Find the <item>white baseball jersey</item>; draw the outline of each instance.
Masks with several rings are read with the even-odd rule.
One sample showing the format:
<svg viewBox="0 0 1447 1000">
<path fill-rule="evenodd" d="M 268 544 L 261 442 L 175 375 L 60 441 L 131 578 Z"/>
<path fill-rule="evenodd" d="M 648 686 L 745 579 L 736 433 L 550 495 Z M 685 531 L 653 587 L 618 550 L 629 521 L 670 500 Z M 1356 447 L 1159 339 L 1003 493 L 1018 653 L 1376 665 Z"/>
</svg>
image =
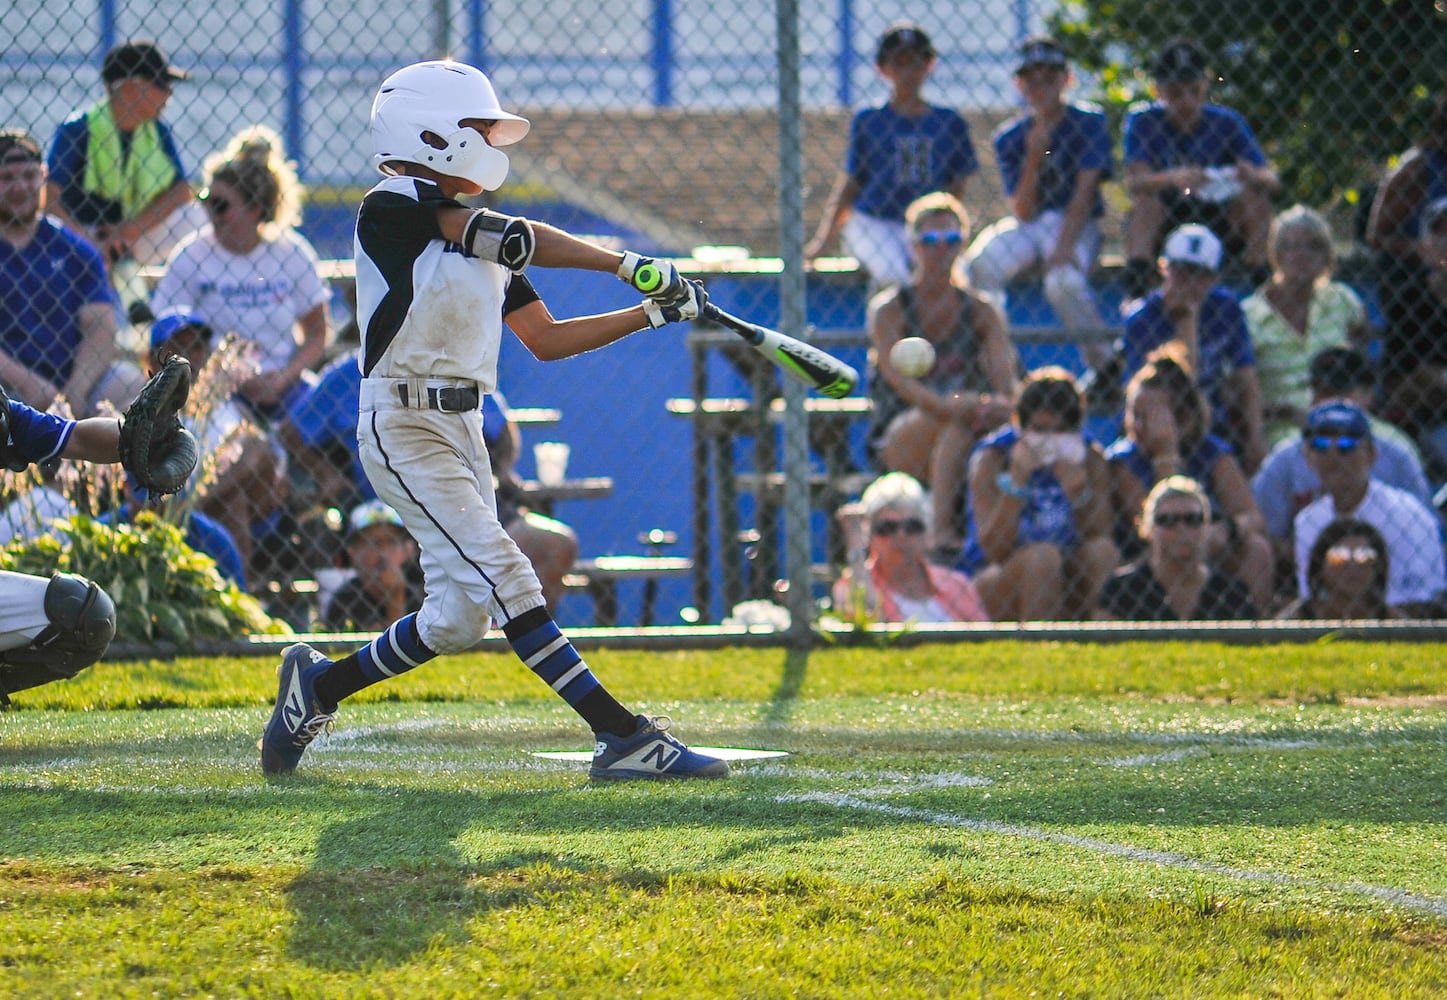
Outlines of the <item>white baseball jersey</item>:
<svg viewBox="0 0 1447 1000">
<path fill-rule="evenodd" d="M 419 545 L 426 595 L 417 617 L 418 635 L 428 648 L 442 654 L 470 649 L 481 640 L 492 620 L 504 623 L 545 603 L 532 566 L 499 522 L 488 454 L 482 435 L 480 393 L 494 390 L 504 311 L 537 297 L 528 282 L 498 265 L 466 255 L 460 246 L 442 239 L 436 218 L 440 207 L 457 204 L 433 184 L 411 177 L 392 177 L 378 184 L 364 199 L 359 212 L 356 239 L 358 319 L 362 337 L 359 361 L 363 374 L 358 425 L 359 455 L 378 496 L 396 510 Z"/>
<path fill-rule="evenodd" d="M 467 256 L 460 245 L 442 239 L 436 222 L 439 207 L 458 204 L 433 184 L 416 178 L 397 176 L 382 181 L 367 194 L 359 214 L 355 250 L 359 326 L 363 345 L 360 361 L 364 375 L 398 378 L 431 377 L 476 381 L 485 393 L 496 388 L 504 299 L 510 272 L 502 266 Z"/>
</svg>

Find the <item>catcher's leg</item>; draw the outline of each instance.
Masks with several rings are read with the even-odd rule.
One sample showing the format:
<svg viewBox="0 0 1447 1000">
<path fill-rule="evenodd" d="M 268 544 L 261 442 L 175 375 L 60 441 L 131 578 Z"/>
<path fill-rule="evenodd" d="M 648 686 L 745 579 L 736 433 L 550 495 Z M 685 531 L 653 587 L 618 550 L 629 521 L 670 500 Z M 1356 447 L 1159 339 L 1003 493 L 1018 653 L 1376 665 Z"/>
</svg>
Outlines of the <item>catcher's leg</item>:
<svg viewBox="0 0 1447 1000">
<path fill-rule="evenodd" d="M 78 576 L 59 574 L 48 581 L 16 574 L 5 574 L 7 595 L 14 593 L 14 585 L 20 584 L 23 605 L 27 596 L 38 600 L 44 618 L 27 643 L 0 652 L 0 704 L 8 700 L 8 694 L 57 680 L 69 678 L 100 659 L 115 634 L 115 607 L 109 596 L 95 583 Z"/>
</svg>

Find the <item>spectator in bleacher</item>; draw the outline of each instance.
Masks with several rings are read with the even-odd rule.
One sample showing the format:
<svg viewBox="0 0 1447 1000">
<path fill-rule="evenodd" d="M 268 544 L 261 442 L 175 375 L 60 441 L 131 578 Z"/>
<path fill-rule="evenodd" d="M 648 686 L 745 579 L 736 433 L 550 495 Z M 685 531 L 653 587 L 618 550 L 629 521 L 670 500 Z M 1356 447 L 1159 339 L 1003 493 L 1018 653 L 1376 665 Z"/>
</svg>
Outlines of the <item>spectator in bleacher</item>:
<svg viewBox="0 0 1447 1000">
<path fill-rule="evenodd" d="M 1053 39 L 1037 35 L 1020 44 L 1014 80 L 1028 108 L 1028 113 L 1001 126 L 993 141 L 1005 191 L 1012 213 L 982 230 L 961 262 L 972 285 L 1004 307 L 1006 284 L 1028 272 L 1039 271 L 1045 295 L 1060 322 L 1069 327 L 1097 327 L 1104 324 L 1088 281 L 1101 246 L 1099 219 L 1105 211 L 1099 188 L 1112 173 L 1112 141 L 1105 115 L 1097 108 L 1066 101 L 1063 94 L 1073 78 L 1064 53 Z M 1085 347 L 1086 360 L 1095 368 L 1104 362 L 1103 345 L 1093 342 Z"/>
<path fill-rule="evenodd" d="M 1249 588 L 1240 579 L 1215 568 L 1207 558 L 1208 536 L 1212 525 L 1211 502 L 1202 486 L 1188 475 L 1171 475 L 1155 483 L 1145 498 L 1138 531 L 1149 547 L 1142 559 L 1119 569 L 1105 582 L 1093 617 L 1099 620 L 1150 621 L 1251 619 L 1259 616 Z"/>
<path fill-rule="evenodd" d="M 1269 448 L 1288 438 L 1299 438 L 1300 427 L 1311 404 L 1308 359 L 1324 348 L 1364 344 L 1368 335 L 1367 312 L 1361 297 L 1346 283 L 1333 280 L 1334 252 L 1328 222 L 1317 212 L 1299 204 L 1280 213 L 1272 223 L 1269 246 L 1272 277 L 1241 303 L 1254 349 L 1264 408 L 1266 441 Z"/>
<path fill-rule="evenodd" d="M 417 545 L 405 528 L 399 515 L 389 506 L 375 498 L 356 506 L 349 515 L 345 551 L 346 561 L 355 574 L 338 588 L 322 610 L 321 626 L 330 631 L 368 632 L 384 629 L 399 617 L 420 608 L 424 597 Z"/>
<path fill-rule="evenodd" d="M 204 170 L 206 185 L 199 196 L 211 223 L 182 242 L 172 254 L 151 299 L 155 314 L 182 305 L 201 312 L 219 333 L 232 333 L 255 344 L 259 354 L 259 373 L 241 383 L 240 396 L 264 417 L 280 417 L 292 395 L 301 391 L 302 375 L 319 365 L 327 343 L 329 291 L 310 243 L 299 232 L 301 188 L 293 165 L 283 158 L 279 137 L 263 126 L 251 126 L 239 133 L 224 150 L 207 160 Z"/>
<path fill-rule="evenodd" d="M 923 96 L 923 88 L 936 63 L 936 51 L 928 35 L 916 24 L 901 21 L 891 25 L 878 41 L 876 69 L 889 85 L 891 95 L 884 106 L 857 111 L 851 121 L 846 161 L 827 202 L 815 235 L 803 252 L 806 263 L 822 255 L 841 232 L 845 251 L 857 259 L 875 287 L 909 281 L 911 259 L 905 209 L 916 199 L 932 191 L 946 191 L 962 201 L 969 177 L 979 168 L 966 120 L 951 108 L 931 105 Z"/>
<path fill-rule="evenodd" d="M 1403 431 L 1369 411 L 1377 380 L 1370 361 L 1363 353 L 1351 347 L 1329 347 L 1312 356 L 1309 367 L 1311 408 L 1338 399 L 1357 405 L 1368 419 L 1376 452 L 1370 475 L 1375 479 L 1410 493 L 1430 508 L 1433 496 L 1413 441 Z M 1252 489 L 1276 554 L 1277 566 L 1294 567 L 1293 521 L 1299 511 L 1322 495 L 1322 484 L 1306 457 L 1306 442 L 1299 429 L 1295 435 L 1276 446 L 1252 480 Z"/>
<path fill-rule="evenodd" d="M 1353 518 L 1338 518 L 1324 527 L 1311 547 L 1306 568 L 1307 594 L 1284 609 L 1280 617 L 1300 619 L 1351 620 L 1378 620 L 1404 617 L 1403 611 L 1388 606 L 1386 598 L 1390 569 L 1390 551 L 1382 534 L 1369 523 Z"/>
<path fill-rule="evenodd" d="M 1447 86 L 1435 96 L 1427 126 L 1414 145 L 1396 158 L 1396 164 L 1377 188 L 1370 210 L 1365 237 L 1367 243 L 1376 253 L 1379 300 L 1385 313 L 1397 295 L 1414 287 L 1430 261 L 1421 257 L 1424 209 L 1438 199 L 1447 197 Z"/>
<path fill-rule="evenodd" d="M 150 329 L 150 366 L 158 371 L 172 355 L 186 358 L 199 381 L 190 407 L 196 415 L 187 418 L 198 440 L 202 461 L 191 487 L 197 495 L 196 508 L 225 527 L 249 574 L 259 571 L 264 575 L 267 568 L 253 566 L 254 532 L 279 512 L 286 495 L 285 452 L 269 431 L 263 428 L 231 390 L 235 375 L 218 369 L 235 359 L 222 354 L 213 365 L 215 331 L 203 314 L 182 307 L 163 311 Z"/>
<path fill-rule="evenodd" d="M 1149 294 L 1127 315 L 1121 343 L 1124 379 L 1130 379 L 1155 349 L 1175 342 L 1184 350 L 1184 364 L 1192 371 L 1212 410 L 1211 431 L 1234 445 L 1248 474 L 1255 471 L 1264 457 L 1263 402 L 1255 368 L 1255 356 L 1245 318 L 1236 296 L 1219 284 L 1222 247 L 1216 235 L 1203 225 L 1189 224 L 1174 230 L 1166 241 L 1159 264 L 1164 280 L 1162 287 Z"/>
<path fill-rule="evenodd" d="M 952 196 L 938 192 L 912 202 L 906 216 L 914 265 L 912 282 L 880 291 L 870 302 L 867 322 L 874 368 L 867 380 L 873 405 L 869 442 L 876 464 L 888 471 L 904 471 L 931 488 L 930 545 L 949 562 L 957 558 L 962 537 L 961 500 L 968 457 L 979 437 L 1008 420 L 1015 386 L 1015 355 L 999 313 L 986 298 L 952 280 L 952 269 L 969 224 L 964 207 Z M 933 343 L 937 356 L 931 370 L 915 378 L 895 370 L 889 356 L 894 344 L 906 337 L 920 337 Z"/>
<path fill-rule="evenodd" d="M 1412 495 L 1370 477 L 1376 450 L 1366 413 L 1352 402 L 1332 401 L 1311 410 L 1304 430 L 1308 461 L 1321 480 L 1324 494 L 1301 510 L 1293 521 L 1299 595 L 1308 596 L 1309 555 L 1318 536 L 1330 521 L 1352 516 L 1374 525 L 1386 539 L 1391 558 L 1386 599 L 1390 607 L 1426 605 L 1439 597 L 1447 583 L 1442 536 L 1437 514 Z"/>
<path fill-rule="evenodd" d="M 1198 484 L 1209 503 L 1212 518 L 1201 534 L 1205 556 L 1221 571 L 1251 584 L 1251 595 L 1259 614 L 1266 614 L 1272 603 L 1272 548 L 1247 479 L 1229 443 L 1208 431 L 1209 408 L 1181 357 L 1179 346 L 1155 351 L 1128 384 L 1124 435 L 1105 451 L 1110 470 L 1117 542 L 1130 558 L 1134 553 L 1135 537 L 1148 541 L 1147 525 L 1139 523 L 1145 499 L 1157 483 L 1184 474 Z"/>
<path fill-rule="evenodd" d="M 48 151 L 50 210 L 66 225 L 96 243 L 110 266 L 126 262 L 161 263 L 176 238 L 173 234 L 187 214 L 193 195 L 170 127 L 159 120 L 176 82 L 188 79 L 187 73 L 172 66 L 163 51 L 150 40 L 133 40 L 116 45 L 104 57 L 100 73 L 106 96 L 89 108 L 77 112 L 57 129 Z M 117 274 L 117 287 L 126 283 L 124 274 Z"/>
<path fill-rule="evenodd" d="M 362 379 L 356 349 L 334 360 L 315 383 L 292 404 L 277 434 L 300 471 L 310 478 L 315 487 L 315 505 L 347 509 L 376 495 L 363 469 L 357 449 L 357 417 Z M 564 590 L 563 579 L 579 556 L 577 535 L 568 524 L 525 507 L 515 466 L 520 440 L 517 426 L 508 419 L 506 400 L 497 392 L 482 399 L 483 434 L 494 476 L 500 523 L 532 563 L 550 608 L 555 608 Z"/>
<path fill-rule="evenodd" d="M 1386 414 L 1418 439 L 1435 482 L 1447 478 L 1447 195 L 1430 203 L 1422 212 L 1417 258 L 1421 264 L 1393 297 L 1383 303 L 1386 324 L 1381 352 Z"/>
<path fill-rule="evenodd" d="M 1030 372 L 1018 391 L 1012 422 L 984 439 L 969 460 L 969 531 L 959 567 L 973 576 L 992 621 L 1015 621 L 1086 618 L 1096 605 L 1101 585 L 1118 564 L 1118 550 L 1112 539 L 1111 487 L 1107 464 L 1099 446 L 1083 435 L 1084 399 L 1071 373 L 1056 366 Z"/>
<path fill-rule="evenodd" d="M 1126 292 L 1130 298 L 1146 294 L 1154 277 L 1153 261 L 1162 234 L 1189 222 L 1203 224 L 1224 236 L 1234 257 L 1238 254 L 1252 288 L 1268 279 L 1267 240 L 1272 198 L 1282 186 L 1246 120 L 1237 111 L 1207 102 L 1210 83 L 1206 53 L 1192 41 L 1180 37 L 1169 41 L 1152 62 L 1150 70 L 1158 100 L 1129 113 L 1124 129 L 1124 179 L 1131 201 L 1125 230 Z"/>
<path fill-rule="evenodd" d="M 43 412 L 61 395 L 79 415 L 94 413 L 103 400 L 123 409 L 145 381 L 138 365 L 117 356 L 117 322 L 113 294 L 107 282 L 104 262 L 94 246 L 46 215 L 46 169 L 37 140 L 22 130 L 0 130 L 0 379 L 11 396 Z"/>
<path fill-rule="evenodd" d="M 847 543 L 849 563 L 832 587 L 834 611 L 849 618 L 864 616 L 883 622 L 943 622 L 988 620 L 985 609 L 974 583 L 960 571 L 932 564 L 927 557 L 926 539 L 929 502 L 921 483 L 903 472 L 889 472 L 870 483 L 857 503 L 845 504 L 837 513 Z"/>
</svg>

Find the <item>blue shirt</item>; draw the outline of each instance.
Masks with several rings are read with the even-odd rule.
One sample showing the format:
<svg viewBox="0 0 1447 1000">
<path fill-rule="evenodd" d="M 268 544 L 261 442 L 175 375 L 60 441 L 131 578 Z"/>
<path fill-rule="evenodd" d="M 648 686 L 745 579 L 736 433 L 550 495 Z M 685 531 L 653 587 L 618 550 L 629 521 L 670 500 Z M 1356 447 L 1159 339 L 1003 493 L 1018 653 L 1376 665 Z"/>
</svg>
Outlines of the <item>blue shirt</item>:
<svg viewBox="0 0 1447 1000">
<path fill-rule="evenodd" d="M 53 414 L 39 411 L 17 399 L 9 399 L 9 442 L 0 442 L 9 466 L 14 471 L 20 471 L 30 464 L 45 462 L 58 456 L 63 451 L 75 427 L 75 421 L 62 418 Z"/>
<path fill-rule="evenodd" d="M 89 131 L 85 109 L 77 112 L 59 127 L 53 137 L 47 155 L 48 178 L 60 186 L 62 204 L 81 225 L 89 227 L 101 224 L 117 224 L 125 220 L 124 210 L 120 201 L 85 190 L 84 185 L 89 143 Z M 162 151 L 173 164 L 178 178 L 186 176 L 173 135 L 165 123 L 156 121 Z M 129 154 L 130 133 L 118 130 L 124 153 Z"/>
<path fill-rule="evenodd" d="M 1041 467 L 1033 472 L 1026 486 L 1030 494 L 1021 506 L 1016 537 L 1016 549 L 1031 544 L 1043 542 L 1055 545 L 1068 552 L 1074 549 L 1080 538 L 1075 519 L 1075 513 L 1068 494 L 1050 469 Z M 980 543 L 973 505 L 968 516 L 968 535 L 957 567 L 972 576 L 991 562 Z M 1012 425 L 1007 425 L 982 440 L 978 449 L 992 448 L 1002 452 L 1004 469 L 1008 470 L 1010 450 L 1019 437 L 1019 431 Z"/>
<path fill-rule="evenodd" d="M 965 120 L 954 110 L 933 106 L 919 118 L 906 118 L 887 106 L 857 111 L 851 122 L 846 171 L 861 186 L 852 206 L 857 210 L 878 218 L 902 223 L 907 206 L 921 195 L 950 188 L 959 180 L 978 171 L 978 161 Z"/>
<path fill-rule="evenodd" d="M 1181 131 L 1167 119 L 1164 106 L 1157 102 L 1129 114 L 1124 129 L 1124 163 L 1146 163 L 1153 171 L 1182 166 L 1218 167 L 1233 165 L 1242 159 L 1259 166 L 1266 163 L 1264 154 L 1250 127 L 1239 113 L 1231 109 L 1211 104 L 1205 105 L 1195 129 L 1188 133 Z"/>
<path fill-rule="evenodd" d="M 1234 370 L 1255 367 L 1254 353 L 1244 315 L 1236 297 L 1227 289 L 1215 286 L 1208 294 L 1201 307 L 1197 323 L 1198 357 L 1197 383 L 1212 407 L 1215 430 L 1220 431 L 1230 426 L 1224 391 L 1225 378 Z M 1125 364 L 1123 384 L 1144 365 L 1147 354 L 1177 337 L 1174 325 L 1165 314 L 1162 292 L 1157 288 L 1126 319 L 1121 343 Z"/>
<path fill-rule="evenodd" d="M 34 239 L 20 252 L 9 243 L 0 239 L 0 349 L 37 375 L 61 388 L 69 379 L 83 334 L 77 318 L 84 305 L 114 303 L 101 254 L 93 245 L 48 217 L 40 218 Z"/>
<path fill-rule="evenodd" d="M 1063 211 L 1070 203 L 1080 172 L 1100 169 L 1103 179 L 1112 175 L 1112 141 L 1105 115 L 1101 111 L 1067 103 L 1064 117 L 1052 132 L 1049 151 L 1038 173 L 1037 194 L 1038 209 Z M 994 137 L 994 146 L 1005 192 L 1012 197 L 1016 195 L 1026 153 L 1026 139 L 1034 123 L 1034 116 L 1026 115 L 1002 126 Z M 1101 216 L 1105 208 L 1098 189 L 1091 212 L 1091 216 Z"/>
</svg>

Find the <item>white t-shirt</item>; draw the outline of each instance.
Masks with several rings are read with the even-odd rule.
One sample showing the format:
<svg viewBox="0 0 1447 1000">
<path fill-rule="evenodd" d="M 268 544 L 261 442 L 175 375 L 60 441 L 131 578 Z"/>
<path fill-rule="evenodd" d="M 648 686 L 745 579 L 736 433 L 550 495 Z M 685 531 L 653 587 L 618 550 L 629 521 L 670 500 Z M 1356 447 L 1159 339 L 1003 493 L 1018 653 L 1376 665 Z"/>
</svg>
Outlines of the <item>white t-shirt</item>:
<svg viewBox="0 0 1447 1000">
<path fill-rule="evenodd" d="M 209 225 L 177 246 L 152 296 L 152 310 L 158 314 L 169 308 L 187 307 L 201 314 L 221 337 L 230 331 L 258 345 L 262 372 L 284 368 L 298 347 L 296 321 L 330 298 L 327 286 L 319 271 L 316 252 L 301 234 L 288 230 L 273 242 L 264 241 L 246 255 L 235 254 L 220 245 Z"/>
<path fill-rule="evenodd" d="M 921 600 L 911 599 L 895 593 L 893 599 L 904 621 L 927 622 L 948 622 L 954 620 L 934 595 Z"/>
<path fill-rule="evenodd" d="M 1436 515 L 1415 496 L 1372 478 L 1362 501 L 1355 511 L 1337 511 L 1329 494 L 1321 496 L 1298 513 L 1294 519 L 1295 548 L 1299 593 L 1308 597 L 1307 566 L 1311 547 L 1327 524 L 1339 517 L 1351 517 L 1369 523 L 1384 535 L 1389 555 L 1387 605 L 1430 600 L 1447 585 L 1443 540 Z"/>
</svg>

